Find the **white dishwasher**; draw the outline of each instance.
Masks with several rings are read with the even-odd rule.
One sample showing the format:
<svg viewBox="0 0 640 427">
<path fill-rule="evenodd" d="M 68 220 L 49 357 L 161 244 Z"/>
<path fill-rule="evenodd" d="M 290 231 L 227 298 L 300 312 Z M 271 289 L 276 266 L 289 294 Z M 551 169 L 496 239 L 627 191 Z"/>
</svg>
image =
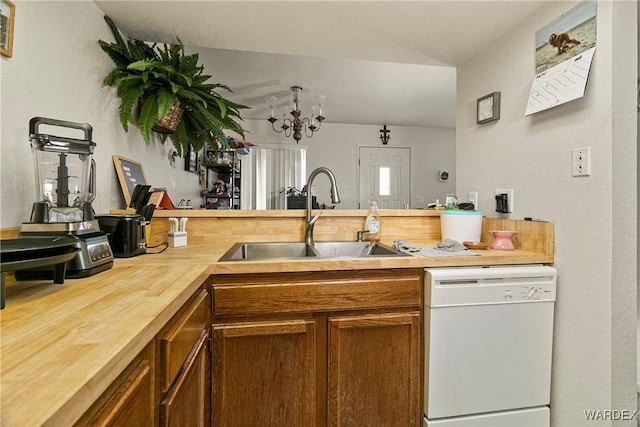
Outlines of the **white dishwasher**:
<svg viewBox="0 0 640 427">
<path fill-rule="evenodd" d="M 477 426 L 549 426 L 549 410 L 554 309 L 556 290 L 556 269 L 541 265 L 440 268 L 425 269 L 425 308 L 424 425 L 430 427 Z"/>
</svg>

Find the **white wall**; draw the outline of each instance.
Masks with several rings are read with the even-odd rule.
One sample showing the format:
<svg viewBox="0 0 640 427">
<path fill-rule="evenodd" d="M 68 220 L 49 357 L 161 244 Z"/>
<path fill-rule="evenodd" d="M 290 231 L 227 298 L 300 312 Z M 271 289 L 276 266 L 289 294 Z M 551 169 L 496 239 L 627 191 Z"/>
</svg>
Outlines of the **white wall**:
<svg viewBox="0 0 640 427">
<path fill-rule="evenodd" d="M 637 359 L 637 370 L 638 380 L 637 384 L 638 400 L 638 408 L 640 408 L 640 278 L 638 278 L 637 301 L 637 312 L 638 316 L 637 331 L 637 354 L 639 355 Z M 640 146 L 640 42 L 638 44 L 638 72 L 637 74 L 639 83 L 638 92 L 637 129 L 638 129 L 637 140 L 637 145 Z M 640 207 L 640 184 L 637 189 L 636 197 Z M 640 22 L 640 6 L 637 12 L 637 21 Z M 640 24 L 637 30 L 637 38 L 640 40 Z M 636 167 L 640 158 L 640 151 L 637 152 L 638 156 L 636 160 Z M 640 251 L 638 251 L 638 260 L 637 265 L 640 264 Z M 637 241 L 640 242 L 640 238 L 636 232 Z"/>
<path fill-rule="evenodd" d="M 148 183 L 156 187 L 166 187 L 175 203 L 181 198 L 198 198 L 198 175 L 184 172 L 182 162 L 174 169 L 169 166 L 168 155 L 169 142 L 163 147 L 158 141 L 147 147 L 135 127 L 126 134 L 119 123 L 117 114 L 118 102 L 113 89 L 102 87 L 102 80 L 112 67 L 112 63 L 96 43 L 98 39 L 112 41 L 113 37 L 103 19 L 102 14 L 91 1 L 69 2 L 61 1 L 33 2 L 17 1 L 13 53 L 13 58 L 1 58 L 2 86 L 1 172 L 2 178 L 0 197 L 1 209 L 0 228 L 15 227 L 29 219 L 32 204 L 35 200 L 34 168 L 28 140 L 28 121 L 35 116 L 39 116 L 91 124 L 94 130 L 93 137 L 97 144 L 94 157 L 97 164 L 97 196 L 93 206 L 97 213 L 106 212 L 110 209 L 124 207 L 124 202 L 116 176 L 111 156 L 116 154 L 142 162 Z"/>
<path fill-rule="evenodd" d="M 637 33 L 637 6 L 635 2 L 598 2 L 597 46 L 585 97 L 529 117 L 524 117 L 528 94 L 534 75 L 534 35 L 536 30 L 573 7 L 576 2 L 548 2 L 481 53 L 458 69 L 457 168 L 457 189 L 459 194 L 478 190 L 481 204 L 491 203 L 494 188 L 511 188 L 515 190 L 515 209 L 510 218 L 535 217 L 555 223 L 555 255 L 559 274 L 556 310 L 551 409 L 553 425 L 592 425 L 585 420 L 584 409 L 635 409 L 636 356 L 637 224 L 637 131 L 635 98 L 636 76 L 623 70 L 637 69 L 637 41 L 628 35 Z M 481 126 L 475 124 L 476 99 L 494 91 L 502 91 L 501 120 Z M 590 145 L 592 154 L 592 176 L 575 178 L 571 174 L 571 149 Z M 624 37 L 625 43 L 614 42 Z"/>
<path fill-rule="evenodd" d="M 410 147 L 412 158 L 412 175 L 411 208 L 420 208 L 438 198 L 443 202 L 446 194 L 455 192 L 456 173 L 455 156 L 455 128 L 400 127 L 390 126 L 391 136 L 388 147 Z M 358 145 L 383 147 L 379 138 L 381 126 L 325 123 L 320 130 L 311 138 L 303 137 L 299 144 L 307 147 L 307 177 L 316 167 L 325 166 L 332 170 L 336 176 L 342 201 L 336 209 L 357 209 L 358 198 L 357 179 L 357 149 Z M 250 133 L 245 136 L 253 143 L 284 144 L 295 144 L 294 140 L 274 132 L 267 121 L 244 120 L 243 124 Z M 318 198 L 318 202 L 330 204 L 330 197 L 328 179 L 321 175 L 314 184 L 314 193 Z M 440 182 L 437 178 L 440 169 L 450 171 L 450 178 L 448 182 Z M 418 196 L 423 196 L 424 203 L 418 203 Z"/>
</svg>

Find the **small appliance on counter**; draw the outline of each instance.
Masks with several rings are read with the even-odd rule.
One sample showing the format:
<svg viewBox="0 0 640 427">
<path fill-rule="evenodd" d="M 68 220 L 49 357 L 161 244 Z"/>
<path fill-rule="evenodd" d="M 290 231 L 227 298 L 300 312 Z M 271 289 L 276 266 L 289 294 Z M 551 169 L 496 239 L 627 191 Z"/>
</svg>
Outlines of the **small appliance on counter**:
<svg viewBox="0 0 640 427">
<path fill-rule="evenodd" d="M 92 127 L 88 124 L 38 117 L 33 117 L 29 123 L 29 139 L 34 156 L 37 198 L 33 205 L 30 221 L 21 225 L 19 238 L 29 238 L 66 236 L 73 238 L 78 251 L 74 258 L 66 262 L 66 278 L 76 278 L 87 277 L 113 267 L 114 258 L 106 233 L 100 229 L 98 222 L 95 218 L 92 203 L 95 197 L 95 164 L 91 159 L 96 144 L 92 140 Z M 23 280 L 50 278 L 54 276 L 54 268 L 45 266 L 16 271 L 16 279 Z M 79 130 L 84 133 L 84 139 L 78 139 L 65 136 L 56 136 L 38 132 L 41 126 L 56 126 L 63 129 L 68 133 Z"/>
<path fill-rule="evenodd" d="M 101 214 L 96 216 L 101 229 L 107 233 L 109 242 L 115 258 L 127 258 L 146 253 L 146 248 L 145 227 L 148 223 L 142 215 L 136 214 Z"/>
<path fill-rule="evenodd" d="M 440 212 L 441 230 L 441 234 L 442 240 L 449 239 L 461 242 L 469 241 L 470 242 L 477 242 L 481 241 L 481 232 L 483 219 L 483 215 L 481 211 L 459 210 L 444 210 Z"/>
<path fill-rule="evenodd" d="M 74 258 L 79 250 L 76 246 L 76 240 L 68 236 L 28 238 L 4 239 L 0 247 L 0 309 L 5 309 L 5 273 L 40 267 L 53 267 L 53 282 L 57 284 L 63 284 L 66 272 L 66 265 L 68 261 Z"/>
</svg>

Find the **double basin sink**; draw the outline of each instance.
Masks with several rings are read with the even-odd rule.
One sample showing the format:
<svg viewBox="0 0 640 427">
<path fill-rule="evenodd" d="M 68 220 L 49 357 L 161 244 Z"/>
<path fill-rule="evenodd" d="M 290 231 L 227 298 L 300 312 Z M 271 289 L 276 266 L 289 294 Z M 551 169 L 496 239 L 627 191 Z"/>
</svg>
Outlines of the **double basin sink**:
<svg viewBox="0 0 640 427">
<path fill-rule="evenodd" d="M 299 259 L 312 258 L 316 259 L 345 258 L 366 258 L 411 256 L 387 245 L 377 242 L 369 242 L 334 241 L 330 242 L 316 242 L 312 244 L 307 244 L 303 242 L 277 242 L 255 243 L 235 243 L 218 261 L 254 261 L 280 259 Z"/>
</svg>

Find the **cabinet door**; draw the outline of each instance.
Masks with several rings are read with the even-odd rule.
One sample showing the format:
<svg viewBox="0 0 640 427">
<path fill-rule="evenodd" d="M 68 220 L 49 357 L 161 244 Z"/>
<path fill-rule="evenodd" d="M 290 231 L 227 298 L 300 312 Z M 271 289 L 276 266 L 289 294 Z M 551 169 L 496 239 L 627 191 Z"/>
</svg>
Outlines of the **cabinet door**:
<svg viewBox="0 0 640 427">
<path fill-rule="evenodd" d="M 183 311 L 168 323 L 168 327 L 160 336 L 159 344 L 160 356 L 160 387 L 162 393 L 166 392 L 184 365 L 185 361 L 204 331 L 208 331 L 210 324 L 210 298 L 207 290 L 200 290 L 185 306 Z"/>
<path fill-rule="evenodd" d="M 211 424 L 207 408 L 209 407 L 210 385 L 208 378 L 207 362 L 209 358 L 209 333 L 205 329 L 201 334 L 184 364 L 175 382 L 171 385 L 160 406 L 160 425 L 179 427 L 185 426 L 194 427 L 203 427 Z"/>
<path fill-rule="evenodd" d="M 420 426 L 420 312 L 408 312 L 406 313 L 379 314 L 333 317 L 329 319 L 328 414 L 329 426 L 350 426 Z"/>
<path fill-rule="evenodd" d="M 213 412 L 214 426 L 223 427 L 269 426 L 306 427 L 315 425 L 316 393 L 316 357 L 315 340 L 316 328 L 314 320 L 285 320 L 250 323 L 228 324 L 214 326 L 213 360 L 214 404 Z"/>
<path fill-rule="evenodd" d="M 152 342 L 135 359 L 75 425 L 80 426 L 110 426 L 129 427 L 151 426 L 155 425 L 156 416 L 155 391 L 155 374 L 154 370 L 155 356 L 154 346 Z"/>
</svg>

